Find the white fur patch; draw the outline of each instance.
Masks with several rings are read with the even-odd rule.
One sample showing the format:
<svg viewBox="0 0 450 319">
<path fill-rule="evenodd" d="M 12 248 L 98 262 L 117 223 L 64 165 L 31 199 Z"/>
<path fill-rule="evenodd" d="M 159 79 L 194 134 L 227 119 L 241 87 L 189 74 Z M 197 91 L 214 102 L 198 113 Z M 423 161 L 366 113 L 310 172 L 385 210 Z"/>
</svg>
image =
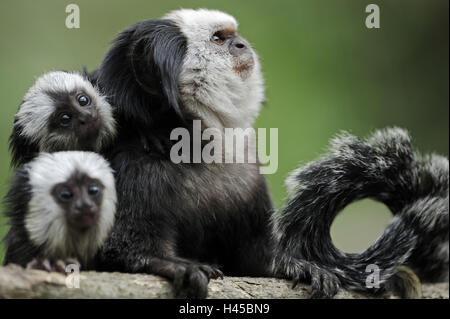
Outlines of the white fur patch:
<svg viewBox="0 0 450 319">
<path fill-rule="evenodd" d="M 209 27 L 215 24 L 218 28 L 217 31 L 223 25 L 236 29 L 237 29 L 238 24 L 234 17 L 226 13 L 217 10 L 201 9 L 193 10 L 195 9 L 181 9 L 170 12 L 163 16 L 163 19 L 166 19 L 174 21 L 180 25 L 190 26 L 193 28 L 190 30 L 185 30 L 193 37 L 195 37 L 195 31 L 202 30 L 208 34 L 210 33 Z"/>
<path fill-rule="evenodd" d="M 54 151 L 50 148 L 56 143 L 63 149 L 69 149 L 73 148 L 70 141 L 63 137 L 51 137 L 52 143 L 49 143 L 49 132 L 48 128 L 49 118 L 55 110 L 54 102 L 47 92 L 64 93 L 68 94 L 78 90 L 83 91 L 91 97 L 93 107 L 97 109 L 102 125 L 97 145 L 97 151 L 101 148 L 103 143 L 111 139 L 116 134 L 115 123 L 110 105 L 100 93 L 90 82 L 77 73 L 70 73 L 59 71 L 53 71 L 45 74 L 39 77 L 34 84 L 25 95 L 22 103 L 15 117 L 15 124 L 23 128 L 22 135 L 39 146 L 39 151 Z"/>
<path fill-rule="evenodd" d="M 28 164 L 29 180 L 32 190 L 32 196 L 28 208 L 28 212 L 25 218 L 25 226 L 32 242 L 39 246 L 43 245 L 48 254 L 55 257 L 62 258 L 76 257 L 83 264 L 93 257 L 106 239 L 113 224 L 117 201 L 113 174 L 108 162 L 98 154 L 89 152 L 71 151 L 67 152 L 43 153 Z M 64 213 L 61 208 L 54 200 L 51 194 L 52 188 L 57 184 L 62 183 L 69 179 L 76 172 L 83 173 L 102 182 L 105 186 L 98 224 L 81 236 L 73 236 L 67 227 Z"/>
<path fill-rule="evenodd" d="M 188 111 L 198 116 L 206 127 L 212 127 L 220 129 L 227 127 L 232 128 L 240 127 L 245 128 L 251 127 L 259 113 L 264 96 L 264 84 L 257 55 L 252 49 L 254 65 L 249 75 L 243 78 L 234 70 L 236 63 L 236 58 L 229 54 L 228 50 L 220 50 L 217 45 L 210 41 L 215 32 L 225 29 L 237 31 L 237 21 L 231 16 L 221 11 L 201 9 L 197 10 L 183 9 L 166 14 L 163 18 L 174 21 L 179 27 L 187 39 L 187 51 L 180 76 L 179 83 L 181 98 Z"/>
</svg>

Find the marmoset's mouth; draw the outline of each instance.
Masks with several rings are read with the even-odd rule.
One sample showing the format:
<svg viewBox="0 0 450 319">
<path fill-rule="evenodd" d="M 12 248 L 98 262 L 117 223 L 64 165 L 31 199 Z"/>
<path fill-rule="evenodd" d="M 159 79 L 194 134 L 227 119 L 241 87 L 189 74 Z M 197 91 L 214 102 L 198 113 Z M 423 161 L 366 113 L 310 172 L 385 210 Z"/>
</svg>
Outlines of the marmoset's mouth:
<svg viewBox="0 0 450 319">
<path fill-rule="evenodd" d="M 234 71 L 240 75 L 242 79 L 246 78 L 250 75 L 252 70 L 254 66 L 254 60 L 252 56 L 245 58 L 241 57 L 237 59 L 234 69 Z"/>
<path fill-rule="evenodd" d="M 87 231 L 90 228 L 97 224 L 99 217 L 96 211 L 87 211 L 87 212 L 83 212 L 78 216 L 73 217 L 70 221 L 71 223 L 78 231 L 83 232 Z"/>
</svg>

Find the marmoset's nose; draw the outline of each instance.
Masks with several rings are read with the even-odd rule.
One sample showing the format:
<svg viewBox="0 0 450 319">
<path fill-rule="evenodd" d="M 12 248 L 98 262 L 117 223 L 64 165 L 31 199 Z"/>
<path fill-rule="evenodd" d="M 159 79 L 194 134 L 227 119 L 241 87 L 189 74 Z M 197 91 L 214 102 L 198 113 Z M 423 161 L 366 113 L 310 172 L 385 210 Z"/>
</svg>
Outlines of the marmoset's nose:
<svg viewBox="0 0 450 319">
<path fill-rule="evenodd" d="M 249 46 L 247 42 L 242 38 L 239 36 L 237 36 L 233 38 L 233 39 L 230 43 L 229 48 L 229 52 L 234 56 L 239 56 L 249 51 Z"/>
</svg>

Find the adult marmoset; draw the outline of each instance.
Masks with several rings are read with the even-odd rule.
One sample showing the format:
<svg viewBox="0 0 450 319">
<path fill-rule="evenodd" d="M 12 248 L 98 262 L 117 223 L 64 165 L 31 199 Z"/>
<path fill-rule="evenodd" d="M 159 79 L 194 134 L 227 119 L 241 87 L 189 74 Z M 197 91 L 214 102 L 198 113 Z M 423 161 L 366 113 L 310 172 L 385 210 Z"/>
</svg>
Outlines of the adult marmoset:
<svg viewBox="0 0 450 319">
<path fill-rule="evenodd" d="M 182 127 L 192 132 L 192 120 L 201 120 L 202 129 L 215 128 L 222 132 L 224 128 L 247 128 L 252 126 L 259 112 L 264 96 L 263 80 L 257 55 L 248 42 L 237 34 L 237 21 L 231 16 L 216 10 L 176 10 L 159 19 L 140 22 L 126 29 L 117 36 L 99 67 L 90 76 L 108 97 L 108 101 L 113 105 L 120 129 L 115 143 L 106 155 L 114 169 L 119 197 L 116 222 L 112 232 L 101 252 L 104 270 L 153 273 L 165 277 L 173 281 L 177 296 L 206 297 L 208 280 L 223 274 L 239 276 L 271 276 L 274 245 L 271 222 L 273 207 L 265 179 L 259 172 L 259 163 L 174 163 L 170 157 L 170 150 L 175 142 L 169 138 L 173 129 Z"/>
</svg>

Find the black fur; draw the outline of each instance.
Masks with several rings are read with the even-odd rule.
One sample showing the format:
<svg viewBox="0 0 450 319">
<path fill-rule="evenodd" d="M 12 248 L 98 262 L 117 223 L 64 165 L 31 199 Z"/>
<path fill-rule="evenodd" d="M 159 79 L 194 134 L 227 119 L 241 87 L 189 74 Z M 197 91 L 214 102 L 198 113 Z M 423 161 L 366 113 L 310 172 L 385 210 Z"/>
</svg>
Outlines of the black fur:
<svg viewBox="0 0 450 319">
<path fill-rule="evenodd" d="M 10 189 L 4 199 L 5 213 L 5 217 L 8 218 L 10 228 L 3 240 L 6 247 L 7 248 L 3 263 L 5 264 L 14 263 L 25 267 L 32 259 L 41 255 L 42 251 L 42 247 L 36 247 L 30 240 L 25 227 L 25 215 L 28 209 L 28 204 L 31 198 L 31 186 L 29 183 L 28 170 L 24 167 L 16 170 Z"/>
<path fill-rule="evenodd" d="M 439 247 L 448 244 L 448 195 L 449 189 L 448 172 L 448 159 L 436 156 L 422 156 L 414 152 L 407 133 L 398 129 L 390 129 L 375 133 L 373 137 L 366 141 L 362 141 L 351 135 L 344 134 L 333 140 L 330 154 L 315 162 L 310 163 L 295 173 L 293 180 L 296 185 L 294 194 L 276 221 L 280 238 L 276 260 L 279 261 L 277 271 L 282 274 L 287 274 L 294 279 L 305 276 L 304 270 L 297 266 L 303 259 L 316 264 L 322 271 L 333 274 L 327 280 L 332 288 L 326 286 L 318 287 L 326 296 L 331 296 L 336 292 L 334 279 L 338 278 L 337 284 L 352 289 L 380 293 L 389 286 L 389 280 L 399 265 L 406 265 L 415 271 L 422 281 L 433 281 L 448 278 L 448 250 L 440 253 Z M 352 202 L 364 198 L 372 198 L 387 205 L 395 216 L 381 236 L 373 245 L 361 254 L 345 254 L 335 249 L 330 236 L 330 227 L 335 217 L 344 207 Z M 368 264 L 376 264 L 381 270 L 381 284 L 379 288 L 366 288 L 366 279 L 369 274 L 366 270 Z"/>
<path fill-rule="evenodd" d="M 192 118 L 184 109 L 180 101 L 177 82 L 186 49 L 186 40 L 177 27 L 167 20 L 152 20 L 136 24 L 119 34 L 97 71 L 90 75 L 110 98 L 110 103 L 115 106 L 119 127 L 119 135 L 115 144 L 106 154 L 116 174 L 116 184 L 118 195 L 118 207 L 115 226 L 100 255 L 103 265 L 102 270 L 152 273 L 164 276 L 173 281 L 178 296 L 191 297 L 206 297 L 208 279 L 220 276 L 222 271 L 227 275 L 266 276 L 270 274 L 273 250 L 273 245 L 270 219 L 273 209 L 265 180 L 258 172 L 258 164 L 175 164 L 168 158 L 172 142 L 169 137 L 172 129 L 178 127 L 192 128 L 187 124 Z M 230 180 L 234 182 L 219 188 L 221 182 Z"/>
<path fill-rule="evenodd" d="M 87 76 L 93 80 L 98 79 L 107 96 L 111 96 L 111 100 L 119 103 L 115 105 L 119 122 L 123 124 L 129 123 L 140 126 L 145 130 L 155 125 L 162 126 L 159 120 L 164 119 L 170 122 L 170 126 L 174 126 L 177 117 L 182 118 L 181 104 L 179 97 L 177 80 L 180 73 L 187 45 L 186 40 L 177 27 L 167 20 L 151 20 L 135 24 L 119 34 L 114 41 L 112 46 L 104 58 L 99 69 Z"/>
<path fill-rule="evenodd" d="M 11 164 L 13 167 L 17 167 L 26 163 L 38 155 L 39 151 L 38 145 L 22 135 L 23 128 L 16 124 L 14 124 L 12 133 L 9 138 L 9 147 L 11 154 Z"/>
</svg>

